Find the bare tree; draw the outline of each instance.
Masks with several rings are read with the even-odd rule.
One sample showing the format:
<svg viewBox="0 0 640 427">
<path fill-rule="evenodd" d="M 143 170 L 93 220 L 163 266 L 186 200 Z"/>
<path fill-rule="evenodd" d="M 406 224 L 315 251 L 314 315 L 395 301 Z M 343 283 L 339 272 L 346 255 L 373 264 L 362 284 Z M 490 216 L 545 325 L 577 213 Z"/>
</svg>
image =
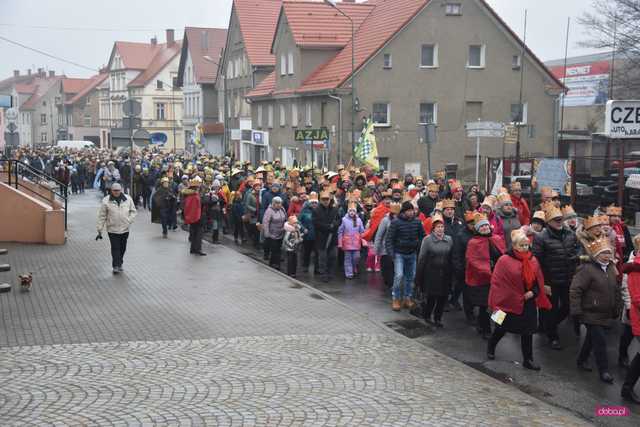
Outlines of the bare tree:
<svg viewBox="0 0 640 427">
<path fill-rule="evenodd" d="M 579 43 L 580 46 L 602 50 L 607 50 L 615 54 L 615 63 L 612 87 L 612 99 L 637 97 L 640 93 L 640 0 L 592 0 L 593 13 L 584 13 L 578 20 L 586 29 L 587 39 Z"/>
</svg>

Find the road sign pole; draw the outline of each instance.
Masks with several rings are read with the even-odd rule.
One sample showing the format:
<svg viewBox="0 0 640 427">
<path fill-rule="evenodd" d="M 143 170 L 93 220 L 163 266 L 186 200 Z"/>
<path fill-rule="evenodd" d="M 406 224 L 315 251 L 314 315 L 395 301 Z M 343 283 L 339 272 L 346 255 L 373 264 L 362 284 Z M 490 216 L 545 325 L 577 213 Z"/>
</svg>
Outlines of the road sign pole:
<svg viewBox="0 0 640 427">
<path fill-rule="evenodd" d="M 476 137 L 476 162 L 475 179 L 475 183 L 478 184 L 479 182 L 479 177 L 480 157 L 480 137 Z"/>
<path fill-rule="evenodd" d="M 425 125 L 425 141 L 427 148 L 427 180 L 431 180 L 431 144 L 429 138 L 429 129 L 428 125 Z"/>
<path fill-rule="evenodd" d="M 134 145 L 134 132 L 133 128 L 131 129 L 130 130 L 130 153 L 129 157 L 130 163 L 130 183 L 129 194 L 132 199 L 134 198 L 133 193 L 134 171 L 134 163 L 133 159 L 134 159 L 133 153 Z"/>
</svg>

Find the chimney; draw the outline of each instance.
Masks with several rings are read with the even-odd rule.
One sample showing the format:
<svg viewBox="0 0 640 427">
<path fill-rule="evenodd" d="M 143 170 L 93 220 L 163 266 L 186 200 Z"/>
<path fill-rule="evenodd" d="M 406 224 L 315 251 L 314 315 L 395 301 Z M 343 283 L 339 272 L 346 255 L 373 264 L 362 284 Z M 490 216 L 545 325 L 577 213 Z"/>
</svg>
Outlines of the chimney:
<svg viewBox="0 0 640 427">
<path fill-rule="evenodd" d="M 167 46 L 172 46 L 174 43 L 174 29 L 167 29 L 166 32 L 166 38 Z"/>
<path fill-rule="evenodd" d="M 20 75 L 20 71 L 18 70 L 14 70 L 13 73 L 14 77 L 19 77 Z"/>
<path fill-rule="evenodd" d="M 49 70 L 49 77 L 55 77 L 55 70 Z"/>
<path fill-rule="evenodd" d="M 157 38 L 154 36 L 150 41 L 152 45 L 155 45 L 153 46 L 157 45 Z"/>
<path fill-rule="evenodd" d="M 43 71 L 43 69 L 42 68 L 38 68 L 37 71 L 37 73 L 38 77 L 42 77 Z"/>
</svg>

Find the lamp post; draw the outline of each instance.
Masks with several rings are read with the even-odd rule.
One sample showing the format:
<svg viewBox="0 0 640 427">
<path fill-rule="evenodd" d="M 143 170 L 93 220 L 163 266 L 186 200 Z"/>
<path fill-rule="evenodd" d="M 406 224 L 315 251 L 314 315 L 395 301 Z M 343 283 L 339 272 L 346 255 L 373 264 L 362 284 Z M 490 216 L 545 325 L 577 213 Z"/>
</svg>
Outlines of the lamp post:
<svg viewBox="0 0 640 427">
<path fill-rule="evenodd" d="M 351 76 L 350 80 L 351 86 L 351 101 L 352 105 L 351 114 L 351 151 L 352 159 L 355 165 L 355 129 L 356 107 L 356 102 L 355 71 L 355 29 L 353 20 L 346 14 L 342 10 L 337 7 L 335 0 L 324 0 L 324 3 L 337 10 L 340 14 L 348 19 L 351 25 L 351 41 L 352 45 L 351 52 Z"/>
</svg>

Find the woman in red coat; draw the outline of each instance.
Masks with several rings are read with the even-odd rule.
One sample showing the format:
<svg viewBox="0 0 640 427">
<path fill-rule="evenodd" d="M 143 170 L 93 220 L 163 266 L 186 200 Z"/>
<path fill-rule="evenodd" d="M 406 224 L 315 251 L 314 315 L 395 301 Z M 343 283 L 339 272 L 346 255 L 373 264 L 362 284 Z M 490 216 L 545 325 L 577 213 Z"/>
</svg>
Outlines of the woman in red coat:
<svg viewBox="0 0 640 427">
<path fill-rule="evenodd" d="M 485 340 L 491 336 L 490 315 L 487 310 L 492 271 L 498 260 L 505 250 L 504 238 L 492 235 L 491 227 L 486 215 L 476 212 L 474 219 L 474 226 L 476 234 L 469 242 L 466 251 L 465 281 L 466 285 L 464 292 L 471 307 L 479 307 L 477 326 L 478 333 L 482 335 Z"/>
<path fill-rule="evenodd" d="M 631 255 L 629 259 L 629 263 L 623 266 L 623 271 L 625 275 L 623 287 L 623 296 L 625 292 L 624 285 L 625 283 L 628 291 L 629 305 L 627 316 L 630 320 L 633 335 L 638 342 L 640 342 L 640 235 L 636 235 L 633 239 L 633 245 L 635 250 Z M 637 353 L 631 362 L 621 390 L 621 395 L 625 400 L 640 404 L 640 397 L 634 391 L 634 387 L 640 377 L 640 353 Z"/>
<path fill-rule="evenodd" d="M 541 368 L 533 362 L 532 336 L 537 331 L 537 308 L 548 310 L 551 306 L 550 302 L 544 292 L 544 279 L 542 270 L 537 260 L 531 253 L 529 240 L 522 228 L 511 232 L 512 249 L 499 259 L 493 272 L 489 297 L 489 307 L 494 312 L 503 311 L 506 315 L 501 323 L 497 323 L 488 344 L 487 355 L 490 360 L 495 359 L 495 348 L 503 336 L 508 332 L 521 335 L 521 349 L 523 357 L 523 367 L 537 371 Z"/>
</svg>

